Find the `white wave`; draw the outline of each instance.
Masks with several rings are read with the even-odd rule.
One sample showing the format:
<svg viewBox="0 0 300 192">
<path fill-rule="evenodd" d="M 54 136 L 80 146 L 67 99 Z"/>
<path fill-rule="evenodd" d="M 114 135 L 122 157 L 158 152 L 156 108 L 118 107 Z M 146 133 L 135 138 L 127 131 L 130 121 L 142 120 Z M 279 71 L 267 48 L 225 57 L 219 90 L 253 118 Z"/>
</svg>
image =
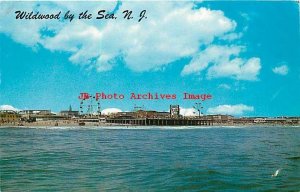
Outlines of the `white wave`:
<svg viewBox="0 0 300 192">
<path fill-rule="evenodd" d="M 282 169 L 277 169 L 273 175 L 272 173 L 272 177 L 277 177 L 280 172 Z"/>
</svg>

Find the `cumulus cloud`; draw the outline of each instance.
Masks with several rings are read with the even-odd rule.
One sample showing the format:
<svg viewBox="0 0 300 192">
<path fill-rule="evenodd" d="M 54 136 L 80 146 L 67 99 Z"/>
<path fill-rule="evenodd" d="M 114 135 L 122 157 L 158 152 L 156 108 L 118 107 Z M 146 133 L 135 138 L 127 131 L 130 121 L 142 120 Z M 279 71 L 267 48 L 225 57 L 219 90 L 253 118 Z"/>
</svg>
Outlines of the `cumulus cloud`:
<svg viewBox="0 0 300 192">
<path fill-rule="evenodd" d="M 276 67 L 271 70 L 276 74 L 281 75 L 283 75 L 283 76 L 288 74 L 289 69 L 287 65 L 282 65 L 277 67 Z"/>
<path fill-rule="evenodd" d="M 242 104 L 239 104 L 235 105 L 220 105 L 216 107 L 208 108 L 207 112 L 210 114 L 219 114 L 236 115 L 242 115 L 246 112 L 250 112 L 254 111 L 254 107 L 253 106 L 249 106 Z"/>
<path fill-rule="evenodd" d="M 11 19 L 1 19 L 0 24 L 0 32 L 7 34 L 15 41 L 31 47 L 41 46 L 52 51 L 68 52 L 70 62 L 90 68 L 94 68 L 98 71 L 106 71 L 114 69 L 120 58 L 128 68 L 137 72 L 158 70 L 171 63 L 182 58 L 193 57 L 192 62 L 184 67 L 182 74 L 186 75 L 202 71 L 211 63 L 215 64 L 208 69 L 207 78 L 229 77 L 241 80 L 256 80 L 260 67 L 260 60 L 256 58 L 244 59 L 238 57 L 242 47 L 236 45 L 228 46 L 221 46 L 213 45 L 214 40 L 219 39 L 232 43 L 235 39 L 240 38 L 242 34 L 234 31 L 238 23 L 224 15 L 223 11 L 204 8 L 195 9 L 193 2 L 159 2 L 155 3 L 143 2 L 123 2 L 115 13 L 121 17 L 121 10 L 130 9 L 134 13 L 138 13 L 146 8 L 148 18 L 139 23 L 135 21 L 128 21 L 121 19 L 108 21 L 92 19 L 92 20 L 56 21 L 14 20 L 14 10 L 18 9 L 27 11 L 36 10 L 49 13 L 70 10 L 74 13 L 78 13 L 84 10 L 88 10 L 95 15 L 101 9 L 105 9 L 111 12 L 116 8 L 117 2 L 89 2 L 88 4 L 80 2 L 53 2 L 49 3 L 39 2 L 20 2 L 17 6 L 11 2 L 2 3 L 0 16 Z M 199 52 L 199 47 L 207 47 L 206 49 Z M 211 55 L 217 51 L 217 56 Z"/>
<path fill-rule="evenodd" d="M 199 73 L 207 69 L 206 77 L 209 79 L 213 78 L 228 77 L 238 80 L 252 80 L 250 81 L 257 80 L 261 68 L 260 59 L 255 57 L 248 59 L 244 59 L 239 57 L 240 53 L 245 50 L 245 47 L 235 45 L 231 46 L 210 45 L 206 49 L 195 55 L 189 64 L 184 67 L 181 73 L 183 76 L 195 73 Z"/>
<path fill-rule="evenodd" d="M 196 109 L 192 108 L 184 108 L 180 107 L 180 115 L 185 116 L 198 116 L 198 111 Z"/>
<path fill-rule="evenodd" d="M 107 108 L 101 111 L 102 116 L 103 115 L 108 115 L 120 112 L 122 112 L 122 110 L 117 108 Z"/>
<path fill-rule="evenodd" d="M 227 34 L 220 38 L 220 39 L 224 40 L 231 41 L 241 38 L 243 34 L 241 33 L 230 33 L 228 34 Z"/>
<path fill-rule="evenodd" d="M 46 39 L 43 43 L 46 48 L 50 48 L 51 50 L 68 51 L 72 53 L 70 60 L 74 63 L 91 64 L 99 71 L 111 70 L 114 65 L 114 59 L 121 56 L 125 62 L 126 66 L 134 71 L 140 72 L 159 69 L 164 66 L 183 57 L 190 56 L 198 50 L 199 45 L 209 44 L 217 37 L 222 35 L 235 29 L 236 23 L 224 16 L 223 12 L 211 10 L 204 8 L 197 10 L 192 10 L 192 4 L 185 3 L 180 6 L 176 6 L 176 4 L 168 2 L 169 3 L 157 3 L 153 6 L 148 3 L 123 3 L 122 8 L 132 10 L 135 12 L 139 12 L 143 6 L 147 7 L 148 14 L 150 19 L 140 23 L 127 21 L 122 19 L 115 22 L 110 21 L 102 26 L 92 25 L 77 21 L 75 26 L 73 22 L 65 26 L 58 32 L 56 36 Z M 188 34 L 185 29 L 190 29 Z"/>
<path fill-rule="evenodd" d="M 20 110 L 10 105 L 0 105 L 0 110 L 7 110 L 18 111 Z"/>
</svg>

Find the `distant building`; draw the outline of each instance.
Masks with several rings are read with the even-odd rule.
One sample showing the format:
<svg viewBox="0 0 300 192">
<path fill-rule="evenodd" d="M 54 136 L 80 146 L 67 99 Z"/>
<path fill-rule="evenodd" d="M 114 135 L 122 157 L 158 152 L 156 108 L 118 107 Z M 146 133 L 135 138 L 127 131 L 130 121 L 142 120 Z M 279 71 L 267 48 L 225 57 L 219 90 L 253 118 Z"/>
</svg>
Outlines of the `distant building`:
<svg viewBox="0 0 300 192">
<path fill-rule="evenodd" d="M 32 110 L 24 110 L 20 111 L 19 115 L 20 114 L 23 116 L 42 116 L 49 115 L 53 115 L 51 112 L 51 110 L 43 110 L 36 109 Z"/>
<path fill-rule="evenodd" d="M 256 123 L 266 123 L 266 118 L 262 118 L 258 117 L 256 118 L 254 118 L 253 122 Z"/>
<path fill-rule="evenodd" d="M 11 110 L 3 110 L 1 111 L 0 112 L 0 123 L 8 123 L 17 122 L 19 121 L 21 116 L 16 112 Z"/>
<path fill-rule="evenodd" d="M 37 121 L 52 120 L 56 118 L 56 114 L 52 113 L 51 110 L 43 110 L 37 109 L 34 109 L 30 110 L 23 110 L 18 113 L 21 115 L 23 121 L 33 122 Z"/>
<path fill-rule="evenodd" d="M 139 110 L 135 112 L 134 115 L 135 118 L 164 118 L 169 117 L 169 113 L 167 112 L 159 112 L 151 110 L 147 111 L 148 110 Z"/>
<path fill-rule="evenodd" d="M 79 111 L 73 111 L 71 105 L 69 106 L 69 110 L 65 110 L 60 112 L 60 116 L 65 117 L 71 118 L 74 117 L 78 117 L 79 115 Z"/>
<path fill-rule="evenodd" d="M 180 110 L 179 105 L 170 105 L 170 117 L 173 118 L 179 118 L 180 116 Z"/>
<path fill-rule="evenodd" d="M 273 118 L 266 118 L 266 123 L 275 124 L 296 124 L 298 123 L 297 119 L 284 117 L 277 117 Z"/>
<path fill-rule="evenodd" d="M 66 117 L 78 117 L 79 115 L 79 111 L 61 111 L 60 114 L 61 116 Z"/>
<path fill-rule="evenodd" d="M 169 118 L 170 115 L 169 112 L 162 112 L 142 110 L 137 110 L 139 111 L 131 112 L 120 112 L 109 115 L 108 117 L 113 118 L 127 119 L 142 118 Z"/>
<path fill-rule="evenodd" d="M 213 120 L 215 124 L 216 123 L 229 123 L 233 122 L 234 117 L 230 115 L 224 115 L 219 114 L 215 115 L 209 115 L 205 116 L 206 119 Z"/>
<path fill-rule="evenodd" d="M 169 112 L 156 112 L 156 116 L 154 117 L 159 118 L 169 118 L 170 116 Z"/>
</svg>

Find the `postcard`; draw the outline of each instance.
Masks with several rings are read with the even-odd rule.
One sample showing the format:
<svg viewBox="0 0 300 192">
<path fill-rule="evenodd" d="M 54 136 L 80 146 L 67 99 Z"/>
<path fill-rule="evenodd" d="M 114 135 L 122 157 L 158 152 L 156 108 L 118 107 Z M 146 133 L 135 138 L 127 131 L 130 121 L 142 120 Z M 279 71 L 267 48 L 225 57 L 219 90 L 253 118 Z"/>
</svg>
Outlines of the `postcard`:
<svg viewBox="0 0 300 192">
<path fill-rule="evenodd" d="M 296 191 L 300 191 L 300 147 L 300 5 L 299 1 L 259 1 L 245 0 L 231 1 L 131 0 L 67 1 L 63 0 L 15 1 L 5 0 L 0 2 L 0 165 L 1 174 L 0 191 Z"/>
</svg>

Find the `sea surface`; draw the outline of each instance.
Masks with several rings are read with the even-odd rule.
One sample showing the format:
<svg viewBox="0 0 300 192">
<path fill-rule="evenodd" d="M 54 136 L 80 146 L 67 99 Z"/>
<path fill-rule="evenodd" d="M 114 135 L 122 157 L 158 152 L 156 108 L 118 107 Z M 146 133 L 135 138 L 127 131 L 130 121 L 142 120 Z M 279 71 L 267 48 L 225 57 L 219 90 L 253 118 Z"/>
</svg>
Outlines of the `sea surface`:
<svg viewBox="0 0 300 192">
<path fill-rule="evenodd" d="M 1 180 L 0 187 L 2 192 L 11 191 L 271 191 L 300 191 L 300 127 L 172 127 L 77 127 L 71 128 L 55 127 L 41 128 L 0 128 L 0 149 L 1 161 L 0 168 Z"/>
</svg>

